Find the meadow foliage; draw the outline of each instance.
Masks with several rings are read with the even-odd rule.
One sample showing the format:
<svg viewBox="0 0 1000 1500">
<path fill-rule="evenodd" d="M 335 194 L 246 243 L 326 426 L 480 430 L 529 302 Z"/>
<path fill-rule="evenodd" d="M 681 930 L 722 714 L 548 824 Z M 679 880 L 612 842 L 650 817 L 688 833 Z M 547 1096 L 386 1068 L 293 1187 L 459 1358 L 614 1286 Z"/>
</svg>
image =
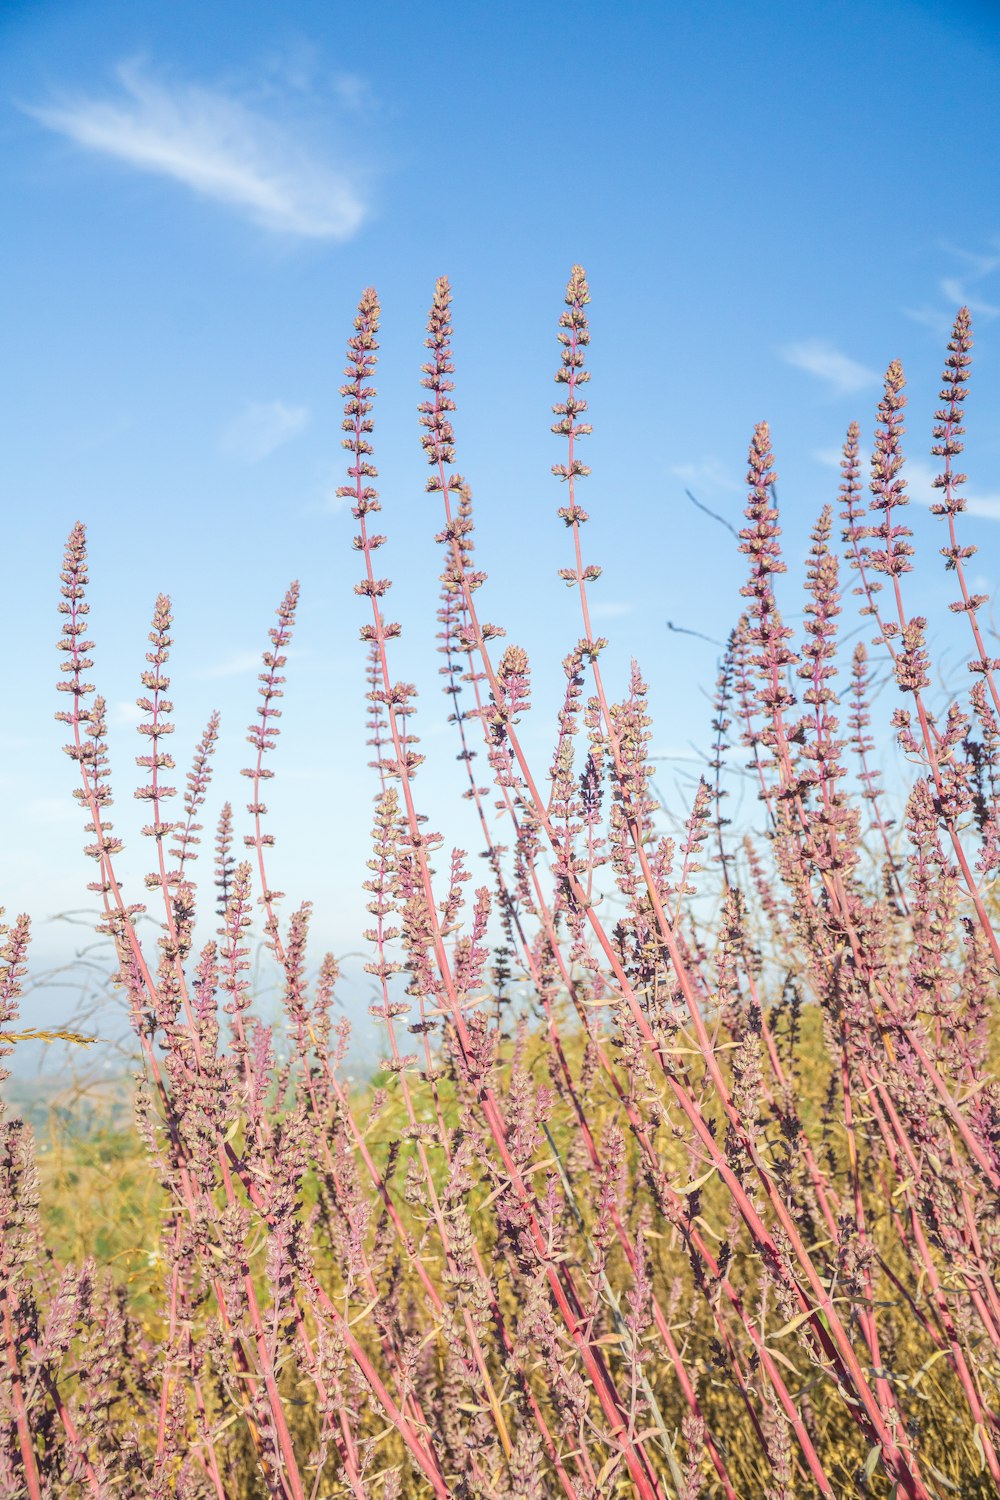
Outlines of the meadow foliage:
<svg viewBox="0 0 1000 1500">
<path fill-rule="evenodd" d="M 518 727 L 532 708 L 529 655 L 481 616 L 472 488 L 457 471 L 450 287 L 439 280 L 430 314 L 418 420 L 441 543 L 440 647 L 458 753 L 453 788 L 480 820 L 484 854 L 477 862 L 428 827 L 421 805 L 415 687 L 394 677 L 388 579 L 380 576 L 374 421 L 380 306 L 366 289 L 348 343 L 344 395 L 345 498 L 354 512 L 375 784 L 365 937 L 385 1053 L 377 1078 L 360 1090 L 345 1075 L 350 1026 L 336 1008 L 337 962 L 329 953 L 308 977 L 309 902 L 283 917 L 265 805 L 299 593 L 290 585 L 269 636 L 247 764 L 249 832 L 238 860 L 231 803 L 223 804 L 214 841 L 217 936 L 195 950 L 196 910 L 214 897 L 194 876 L 220 720 L 208 722 L 182 792 L 169 784 L 171 600 L 156 598 L 139 702 L 148 895 L 161 927 L 155 950 L 141 942 L 113 826 L 105 705 L 91 683 L 85 527 L 71 531 L 62 572 L 62 712 L 104 918 L 144 1066 L 135 1093 L 135 1136 L 107 1144 L 146 1240 L 141 1262 L 80 1240 L 57 1196 L 69 1169 L 40 1168 L 22 1120 L 0 1123 L 0 1491 L 34 1500 L 464 1497 L 671 1500 L 987 1496 L 1000 1489 L 1000 1093 L 991 1062 L 1000 965 L 995 893 L 1000 850 L 1000 668 L 968 570 L 962 452 L 972 333 L 966 308 L 954 321 L 933 437 L 942 556 L 968 629 L 969 673 L 940 708 L 924 618 L 912 611 L 901 366 L 888 366 L 867 476 L 856 423 L 845 434 L 839 495 L 815 520 L 799 632 L 778 603 L 782 556 L 769 427 L 753 431 L 741 538 L 747 577 L 717 678 L 712 754 L 676 837 L 665 835 L 652 789 L 651 718 L 639 663 L 622 689 L 606 681 L 589 598 L 601 570 L 585 554 L 589 288 L 574 266 L 559 323 L 556 480 L 568 549 L 559 575 L 580 599 L 580 637 L 569 652 L 550 762 L 530 765 Z M 0 1044 L 13 1047 L 30 926 L 25 915 L 2 929 Z M 246 946 L 256 903 L 283 992 L 280 1028 L 255 1013 Z M 895 696 L 889 726 L 906 756 L 909 784 L 883 787 L 878 774 L 872 684 L 882 670 Z M 746 765 L 759 795 L 751 828 L 726 819 L 726 780 Z M 850 652 L 839 644 L 845 582 L 867 628 Z"/>
</svg>

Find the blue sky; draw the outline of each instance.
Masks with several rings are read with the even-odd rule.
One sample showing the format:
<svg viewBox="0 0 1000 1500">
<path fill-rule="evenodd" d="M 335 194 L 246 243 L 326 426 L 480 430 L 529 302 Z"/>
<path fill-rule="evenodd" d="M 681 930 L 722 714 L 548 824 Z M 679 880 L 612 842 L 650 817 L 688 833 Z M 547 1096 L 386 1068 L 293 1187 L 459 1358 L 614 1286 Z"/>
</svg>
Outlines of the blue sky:
<svg viewBox="0 0 1000 1500">
<path fill-rule="evenodd" d="M 128 839 L 123 866 L 137 900 L 150 855 L 136 834 L 134 701 L 156 592 L 173 596 L 178 778 L 212 708 L 224 717 L 206 839 L 225 795 L 241 810 L 259 651 L 288 582 L 301 579 L 302 597 L 272 788 L 273 878 L 292 902 L 315 900 L 314 953 L 358 950 L 370 799 L 351 517 L 333 498 L 341 473 L 338 396 L 345 340 L 361 288 L 376 284 L 384 314 L 376 441 L 395 614 L 405 623 L 397 670 L 422 688 L 423 794 L 433 825 L 478 849 L 448 788 L 456 769 L 433 655 L 438 562 L 415 413 L 425 316 L 437 274 L 449 274 L 455 293 L 459 463 L 477 498 L 479 562 L 490 571 L 487 613 L 530 651 L 538 685 L 529 742 L 547 751 L 563 657 L 579 633 L 573 598 L 554 577 L 567 560 L 549 417 L 561 296 L 571 264 L 583 262 L 592 284 L 590 556 L 606 570 L 595 596 L 619 682 L 634 651 L 651 682 L 658 755 L 685 758 L 706 736 L 715 647 L 668 631 L 665 621 L 721 638 L 738 614 L 742 566 L 730 534 L 692 507 L 685 489 L 738 525 L 746 450 L 755 421 L 771 421 L 792 574 L 820 505 L 836 496 L 836 452 L 852 417 L 870 435 L 882 370 L 898 355 L 910 378 L 909 473 L 914 500 L 928 500 L 930 430 L 949 323 L 962 301 L 972 304 L 977 343 L 969 411 L 970 535 L 981 580 L 993 587 L 1000 530 L 1000 234 L 995 165 L 1000 155 L 1000 32 L 995 5 L 927 3 L 756 4 L 421 4 L 288 0 L 281 5 L 34 2 L 4 6 L 0 23 L 0 169 L 8 230 L 3 239 L 3 497 L 8 545 L 1 609 L 8 650 L 8 707 L 0 734 L 0 781 L 5 811 L 4 905 L 33 914 L 35 971 L 71 958 L 82 930 L 46 920 L 86 902 L 90 865 L 55 710 L 58 574 L 65 537 L 76 518 L 88 524 L 97 684 L 109 701 L 118 832 Z M 928 566 L 913 587 L 932 618 L 951 595 L 941 568 Z M 665 759 L 661 786 L 679 798 L 690 764 Z M 940 539 L 922 504 L 913 521 L 931 563 Z M 66 1001 L 49 997 L 31 1019 L 50 1019 Z"/>
</svg>

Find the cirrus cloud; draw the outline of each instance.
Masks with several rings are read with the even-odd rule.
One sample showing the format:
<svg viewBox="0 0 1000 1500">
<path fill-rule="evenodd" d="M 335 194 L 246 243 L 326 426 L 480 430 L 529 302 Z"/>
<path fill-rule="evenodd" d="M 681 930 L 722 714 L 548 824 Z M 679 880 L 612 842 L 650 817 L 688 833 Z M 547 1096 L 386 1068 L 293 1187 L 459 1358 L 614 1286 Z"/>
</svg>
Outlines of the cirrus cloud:
<svg viewBox="0 0 1000 1500">
<path fill-rule="evenodd" d="M 301 433 L 308 424 L 311 415 L 308 408 L 277 400 L 269 402 L 256 402 L 248 404 L 226 427 L 220 436 L 220 449 L 228 457 L 247 463 L 254 463 L 264 458 Z"/>
<path fill-rule="evenodd" d="M 933 481 L 938 471 L 922 459 L 908 458 L 900 475 L 907 483 L 910 500 L 927 507 L 941 502 L 941 492 L 934 487 Z M 974 485 L 972 493 L 963 492 L 965 500 L 965 511 L 971 516 L 990 521 L 1000 521 L 1000 492 L 983 491 Z M 842 457 L 842 449 L 825 448 L 814 451 L 813 458 L 828 469 L 839 469 Z"/>
<path fill-rule="evenodd" d="M 877 386 L 881 380 L 879 374 L 854 360 L 832 345 L 819 338 L 786 345 L 778 351 L 785 362 L 826 382 L 836 395 L 851 395 Z"/>
<path fill-rule="evenodd" d="M 329 165 L 274 120 L 254 110 L 230 94 L 192 83 L 162 84 L 148 77 L 137 64 L 124 64 L 117 71 L 121 88 L 115 97 L 79 97 L 25 108 L 43 126 L 88 150 L 116 159 L 138 170 L 171 179 L 203 197 L 238 210 L 261 228 L 299 237 L 343 241 L 355 234 L 366 217 L 366 207 L 354 172 L 348 164 Z"/>
</svg>

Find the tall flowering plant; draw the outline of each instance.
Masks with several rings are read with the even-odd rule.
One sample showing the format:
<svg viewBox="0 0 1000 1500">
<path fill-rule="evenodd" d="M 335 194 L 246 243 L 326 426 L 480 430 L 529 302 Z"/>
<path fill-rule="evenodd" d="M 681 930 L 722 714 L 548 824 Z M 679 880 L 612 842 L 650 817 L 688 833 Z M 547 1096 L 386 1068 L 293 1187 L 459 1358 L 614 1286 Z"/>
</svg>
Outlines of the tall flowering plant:
<svg viewBox="0 0 1000 1500">
<path fill-rule="evenodd" d="M 866 496 L 857 423 L 845 437 L 840 494 L 815 519 L 798 633 L 778 593 L 785 571 L 770 428 L 758 424 L 749 448 L 742 601 L 719 671 L 710 762 L 672 836 L 663 831 L 653 790 L 649 690 L 638 661 L 616 693 L 590 600 L 602 574 L 584 547 L 590 286 L 574 266 L 558 326 L 555 477 L 568 553 L 557 574 L 579 599 L 580 635 L 568 648 L 549 764 L 531 764 L 521 726 L 533 711 L 530 654 L 482 616 L 472 483 L 458 471 L 451 286 L 439 279 L 429 314 L 418 417 L 442 552 L 439 648 L 457 747 L 456 794 L 471 803 L 483 840 L 481 878 L 422 811 L 416 686 L 393 676 L 399 624 L 388 617 L 374 432 L 381 304 L 365 290 L 347 344 L 342 429 L 356 553 L 374 796 L 364 939 L 385 1052 L 377 1078 L 361 1092 L 344 1075 L 350 1027 L 335 1015 L 338 966 L 330 953 L 308 979 L 309 902 L 283 917 L 265 801 L 300 588 L 289 586 L 272 627 L 249 744 L 246 859 L 235 858 L 233 803 L 222 804 L 215 840 L 216 934 L 196 951 L 199 840 L 221 720 L 213 713 L 196 749 L 179 817 L 169 776 L 171 602 L 156 598 L 139 698 L 147 896 L 160 910 L 155 954 L 141 941 L 114 831 L 105 705 L 91 683 L 86 532 L 74 526 L 63 562 L 61 693 L 98 896 L 143 1062 L 135 1090 L 136 1131 L 157 1183 L 157 1315 L 142 1317 L 112 1272 L 45 1253 L 39 1179 L 23 1122 L 0 1122 L 0 1479 L 10 1495 L 244 1497 L 399 1496 L 675 1500 L 863 1493 L 923 1500 L 997 1492 L 1000 1359 L 1000 1092 L 991 1065 L 1000 946 L 995 932 L 1000 702 L 963 534 L 962 439 L 972 350 L 968 309 L 955 320 L 933 434 L 944 558 L 971 634 L 970 686 L 935 708 L 927 621 L 909 606 L 914 550 L 906 517 L 903 369 L 888 366 Z M 885 655 L 898 699 L 890 725 L 914 772 L 900 796 L 876 771 L 871 649 Z M 12 1047 L 30 924 L 0 928 L 0 1048 Z M 281 984 L 283 1020 L 267 1025 L 254 1010 L 247 946 L 256 903 Z M 740 830 L 722 812 L 730 766 L 742 750 L 759 797 L 758 826 Z M 845 661 L 841 640 L 845 563 L 872 634 Z"/>
</svg>

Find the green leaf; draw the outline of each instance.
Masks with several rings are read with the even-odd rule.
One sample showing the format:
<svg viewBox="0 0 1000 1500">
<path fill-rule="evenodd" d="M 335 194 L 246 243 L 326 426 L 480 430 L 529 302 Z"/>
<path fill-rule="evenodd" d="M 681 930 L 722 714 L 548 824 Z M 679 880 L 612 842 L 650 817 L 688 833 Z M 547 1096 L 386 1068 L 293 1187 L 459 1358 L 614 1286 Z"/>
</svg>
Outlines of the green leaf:
<svg viewBox="0 0 1000 1500">
<path fill-rule="evenodd" d="M 863 1472 L 865 1481 L 870 1482 L 882 1453 L 882 1449 L 880 1444 L 876 1444 L 869 1452 L 865 1463 Z"/>
</svg>

